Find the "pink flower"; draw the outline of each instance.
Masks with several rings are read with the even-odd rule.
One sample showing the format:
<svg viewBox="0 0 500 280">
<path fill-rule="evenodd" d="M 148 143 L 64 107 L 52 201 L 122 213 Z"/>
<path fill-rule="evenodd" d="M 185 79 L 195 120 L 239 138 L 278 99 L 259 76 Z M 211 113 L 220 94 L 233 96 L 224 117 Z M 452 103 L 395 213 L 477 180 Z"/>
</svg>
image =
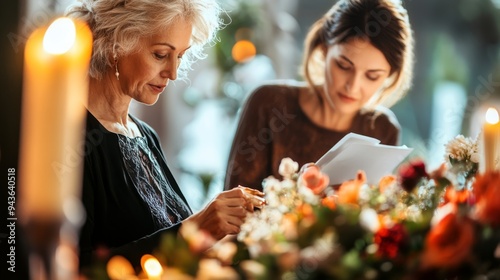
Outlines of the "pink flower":
<svg viewBox="0 0 500 280">
<path fill-rule="evenodd" d="M 314 194 L 318 195 L 319 194 L 328 186 L 329 182 L 329 177 L 325 174 L 320 171 L 319 167 L 313 164 L 310 164 L 304 169 L 301 178 L 302 176 L 302 181 L 305 186 L 312 190 Z"/>
</svg>

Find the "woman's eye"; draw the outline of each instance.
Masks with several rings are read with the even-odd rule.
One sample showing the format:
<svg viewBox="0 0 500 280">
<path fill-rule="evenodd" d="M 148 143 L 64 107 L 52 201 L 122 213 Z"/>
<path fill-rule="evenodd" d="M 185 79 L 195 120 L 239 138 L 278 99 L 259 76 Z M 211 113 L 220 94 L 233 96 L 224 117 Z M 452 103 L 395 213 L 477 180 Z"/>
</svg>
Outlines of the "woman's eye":
<svg viewBox="0 0 500 280">
<path fill-rule="evenodd" d="M 374 81 L 375 81 L 379 79 L 379 76 L 377 75 L 368 75 L 366 76 L 369 80 Z"/>
<path fill-rule="evenodd" d="M 158 59 L 162 59 L 167 58 L 168 54 L 165 55 L 157 53 L 154 53 L 154 56 Z"/>
<path fill-rule="evenodd" d="M 342 63 L 338 61 L 336 61 L 337 66 L 341 69 L 344 70 L 349 70 L 350 68 L 350 66 Z"/>
</svg>

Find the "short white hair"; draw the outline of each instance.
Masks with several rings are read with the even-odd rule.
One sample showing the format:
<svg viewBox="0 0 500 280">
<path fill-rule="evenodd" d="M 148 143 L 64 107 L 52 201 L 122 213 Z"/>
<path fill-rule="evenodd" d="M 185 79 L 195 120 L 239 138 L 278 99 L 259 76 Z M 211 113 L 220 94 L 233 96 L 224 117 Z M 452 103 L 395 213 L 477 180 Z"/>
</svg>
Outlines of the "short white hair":
<svg viewBox="0 0 500 280">
<path fill-rule="evenodd" d="M 184 56 L 178 71 L 180 79 L 185 78 L 187 72 L 195 60 L 207 57 L 203 50 L 206 44 L 215 40 L 215 34 L 222 26 L 222 21 L 220 17 L 221 9 L 215 0 L 79 0 L 79 2 L 69 7 L 66 12 L 67 16 L 81 20 L 88 24 L 93 34 L 93 50 L 89 72 L 90 77 L 101 79 L 113 62 L 112 58 L 116 55 L 118 57 L 132 53 L 139 48 L 140 39 L 152 35 L 159 30 L 166 28 L 175 21 L 181 18 L 193 24 L 193 31 L 191 39 L 191 48 Z"/>
</svg>

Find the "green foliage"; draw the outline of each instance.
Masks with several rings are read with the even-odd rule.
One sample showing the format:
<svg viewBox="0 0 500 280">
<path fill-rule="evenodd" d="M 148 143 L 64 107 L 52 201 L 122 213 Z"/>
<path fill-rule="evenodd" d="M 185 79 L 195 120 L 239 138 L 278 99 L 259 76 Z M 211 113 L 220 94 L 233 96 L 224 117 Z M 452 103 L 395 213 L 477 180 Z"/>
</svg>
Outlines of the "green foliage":
<svg viewBox="0 0 500 280">
<path fill-rule="evenodd" d="M 156 255 L 158 259 L 169 267 L 174 267 L 179 269 L 183 272 L 189 275 L 193 276 L 197 275 L 200 256 L 191 251 L 188 242 L 178 234 L 170 233 L 166 233 L 162 238 L 159 248 L 159 250 Z"/>
</svg>

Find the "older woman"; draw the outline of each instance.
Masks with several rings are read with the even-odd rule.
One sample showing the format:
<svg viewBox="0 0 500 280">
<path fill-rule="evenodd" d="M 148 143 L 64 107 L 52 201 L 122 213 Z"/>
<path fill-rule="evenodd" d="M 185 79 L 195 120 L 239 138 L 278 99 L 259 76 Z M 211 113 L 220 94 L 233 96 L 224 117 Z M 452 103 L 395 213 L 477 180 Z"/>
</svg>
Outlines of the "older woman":
<svg viewBox="0 0 500 280">
<path fill-rule="evenodd" d="M 192 60 L 203 57 L 202 46 L 212 39 L 220 24 L 218 4 L 211 0 L 83 0 L 78 4 L 70 8 L 67 13 L 71 17 L 78 18 L 87 22 L 93 32 L 94 40 L 89 77 L 89 90 L 87 128 L 88 149 L 85 156 L 82 200 L 87 214 L 80 236 L 80 266 L 89 264 L 97 248 L 102 247 L 110 249 L 111 255 L 118 254 L 126 256 L 135 264 L 143 254 L 153 251 L 158 245 L 162 233 L 176 230 L 187 220 L 192 221 L 218 239 L 228 234 L 236 234 L 248 211 L 253 211 L 253 206 L 242 188 L 221 193 L 200 212 L 193 214 L 184 196 L 169 170 L 156 133 L 151 127 L 128 112 L 132 99 L 148 105 L 154 105 L 169 82 L 184 74 Z"/>
<path fill-rule="evenodd" d="M 256 89 L 248 99 L 242 112 L 230 154 L 224 189 L 230 189 L 242 184 L 262 191 L 262 180 L 269 175 L 279 176 L 278 169 L 281 159 L 290 157 L 301 165 L 316 161 L 349 132 L 353 132 L 377 138 L 383 143 L 393 145 L 399 142 L 399 125 L 395 116 L 388 108 L 400 99 L 409 87 L 412 74 L 413 37 L 406 11 L 399 0 L 339 0 L 327 13 L 314 23 L 306 37 L 303 68 L 306 83 L 289 82 L 262 86 Z"/>
</svg>

